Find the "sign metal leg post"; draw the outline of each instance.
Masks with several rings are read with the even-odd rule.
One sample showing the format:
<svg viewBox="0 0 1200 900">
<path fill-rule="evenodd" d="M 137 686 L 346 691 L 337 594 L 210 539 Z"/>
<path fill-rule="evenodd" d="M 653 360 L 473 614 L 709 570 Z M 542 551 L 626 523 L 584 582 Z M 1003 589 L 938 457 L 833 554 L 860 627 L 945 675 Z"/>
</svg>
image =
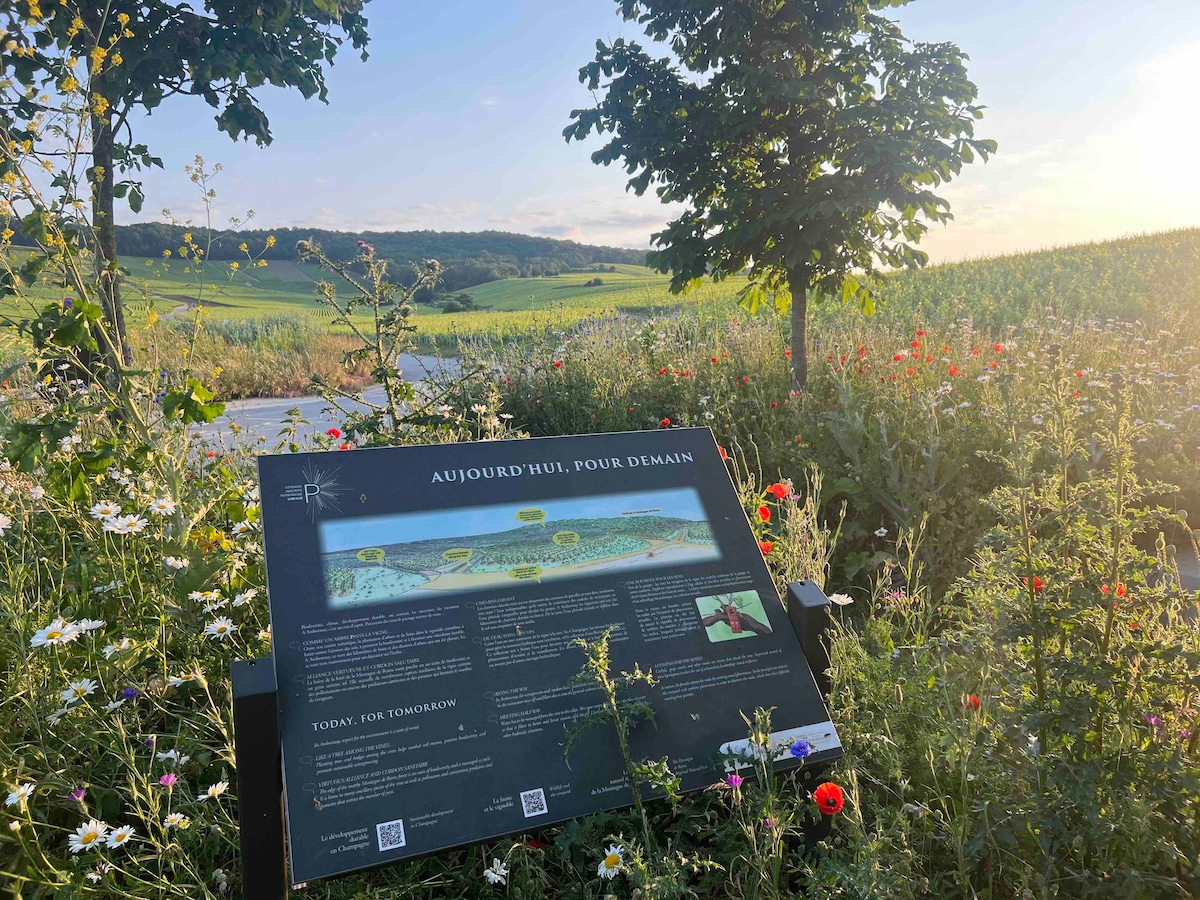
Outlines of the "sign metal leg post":
<svg viewBox="0 0 1200 900">
<path fill-rule="evenodd" d="M 280 745 L 277 721 L 276 681 L 271 659 L 237 660 L 231 666 L 233 697 L 243 896 L 251 900 L 285 900 L 287 895 Z"/>
<path fill-rule="evenodd" d="M 810 580 L 788 583 L 786 606 L 788 615 L 799 638 L 803 652 L 808 662 L 821 695 L 828 702 L 831 690 L 829 647 L 826 639 L 830 621 L 831 602 L 816 583 Z"/>
</svg>

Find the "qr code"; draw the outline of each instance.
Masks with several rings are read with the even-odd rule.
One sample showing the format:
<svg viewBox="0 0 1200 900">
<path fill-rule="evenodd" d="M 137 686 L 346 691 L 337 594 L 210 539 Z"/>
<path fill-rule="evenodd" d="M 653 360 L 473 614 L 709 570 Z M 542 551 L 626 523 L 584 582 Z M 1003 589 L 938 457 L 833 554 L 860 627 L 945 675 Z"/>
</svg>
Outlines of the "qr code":
<svg viewBox="0 0 1200 900">
<path fill-rule="evenodd" d="M 520 795 L 525 818 L 542 815 L 547 812 L 547 806 L 543 788 L 531 789 L 533 790 L 522 791 Z"/>
<path fill-rule="evenodd" d="M 398 819 L 388 822 L 376 824 L 379 850 L 386 851 L 406 846 L 406 841 L 403 820 Z"/>
</svg>

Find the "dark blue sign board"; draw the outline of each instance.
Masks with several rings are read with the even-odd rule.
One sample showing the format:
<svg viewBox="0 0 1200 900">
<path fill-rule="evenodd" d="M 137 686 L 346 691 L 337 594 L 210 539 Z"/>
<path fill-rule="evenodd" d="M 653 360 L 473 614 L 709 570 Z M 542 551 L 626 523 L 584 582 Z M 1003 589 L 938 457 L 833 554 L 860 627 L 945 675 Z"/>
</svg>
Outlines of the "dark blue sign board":
<svg viewBox="0 0 1200 900">
<path fill-rule="evenodd" d="M 658 682 L 646 692 L 657 719 L 634 730 L 634 758 L 667 758 L 686 791 L 707 786 L 720 777 L 723 754 L 747 749 L 745 715 L 773 707 L 772 752 L 788 763 L 787 746 L 803 737 L 816 749 L 808 764 L 840 757 L 840 743 L 709 429 L 691 429 L 258 457 L 292 881 L 297 884 L 631 803 L 614 735 L 597 729 L 564 760 L 562 742 L 572 720 L 599 707 L 599 692 L 567 685 L 584 660 L 574 640 L 594 640 L 610 628 L 614 667 L 650 669 Z"/>
</svg>

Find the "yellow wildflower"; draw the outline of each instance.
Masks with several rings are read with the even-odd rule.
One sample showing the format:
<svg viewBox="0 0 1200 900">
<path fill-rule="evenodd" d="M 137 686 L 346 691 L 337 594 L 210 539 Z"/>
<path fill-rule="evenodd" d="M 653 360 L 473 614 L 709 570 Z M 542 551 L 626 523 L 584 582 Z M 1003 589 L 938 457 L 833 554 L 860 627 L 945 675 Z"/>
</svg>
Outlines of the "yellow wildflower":
<svg viewBox="0 0 1200 900">
<path fill-rule="evenodd" d="M 244 253 L 248 252 L 248 247 L 247 243 L 243 242 L 239 245 L 239 250 Z"/>
<path fill-rule="evenodd" d="M 7 242 L 14 236 L 14 232 L 11 228 L 6 228 L 2 231 L 0 231 L 0 241 Z"/>
<path fill-rule="evenodd" d="M 73 76 L 68 74 L 61 84 L 61 90 L 65 93 L 69 93 L 75 91 L 78 87 L 78 80 Z"/>
<path fill-rule="evenodd" d="M 89 55 L 92 62 L 91 70 L 93 74 L 97 74 L 101 71 L 103 62 L 107 56 L 107 50 L 98 46 L 92 49 Z"/>
<path fill-rule="evenodd" d="M 135 34 L 129 29 L 125 29 L 123 32 L 123 36 L 126 38 L 132 38 Z"/>
<path fill-rule="evenodd" d="M 233 271 L 237 271 L 239 268 L 239 264 L 237 261 L 233 261 L 232 263 L 231 261 L 230 267 Z"/>
<path fill-rule="evenodd" d="M 94 95 L 92 99 L 92 103 L 94 114 L 97 116 L 103 116 L 109 107 L 109 102 L 102 96 L 98 95 Z"/>
<path fill-rule="evenodd" d="M 120 53 L 114 52 L 111 58 L 110 62 L 111 66 L 119 66 L 123 62 L 123 58 Z"/>
<path fill-rule="evenodd" d="M 165 249 L 161 252 L 164 258 L 168 258 L 172 256 L 172 251 L 169 249 Z"/>
<path fill-rule="evenodd" d="M 117 21 L 123 26 L 127 25 L 131 19 L 127 13 L 122 12 L 117 15 Z"/>
<path fill-rule="evenodd" d="M 276 239 L 274 235 L 269 235 L 266 240 L 266 247 L 271 248 L 275 245 Z"/>
<path fill-rule="evenodd" d="M 268 264 L 265 259 L 259 259 L 256 263 L 256 267 L 266 267 Z"/>
<path fill-rule="evenodd" d="M 192 234 L 189 232 L 185 232 L 183 235 L 183 241 L 187 244 L 192 244 Z"/>
</svg>

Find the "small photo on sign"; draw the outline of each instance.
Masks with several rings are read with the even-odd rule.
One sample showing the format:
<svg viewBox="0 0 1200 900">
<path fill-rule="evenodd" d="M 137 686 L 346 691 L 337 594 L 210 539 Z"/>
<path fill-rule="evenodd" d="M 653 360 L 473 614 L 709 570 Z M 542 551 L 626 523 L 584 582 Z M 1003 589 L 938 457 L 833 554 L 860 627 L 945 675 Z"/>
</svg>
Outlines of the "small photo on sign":
<svg viewBox="0 0 1200 900">
<path fill-rule="evenodd" d="M 331 609 L 433 598 L 443 594 L 502 588 L 512 585 L 720 559 L 720 553 L 697 491 L 691 487 L 554 499 L 536 503 L 477 506 L 456 509 L 331 520 L 318 524 L 326 599 Z"/>
<path fill-rule="evenodd" d="M 768 634 L 772 631 L 767 614 L 757 591 L 749 590 L 698 597 L 695 602 L 709 641 L 715 643 Z"/>
</svg>

